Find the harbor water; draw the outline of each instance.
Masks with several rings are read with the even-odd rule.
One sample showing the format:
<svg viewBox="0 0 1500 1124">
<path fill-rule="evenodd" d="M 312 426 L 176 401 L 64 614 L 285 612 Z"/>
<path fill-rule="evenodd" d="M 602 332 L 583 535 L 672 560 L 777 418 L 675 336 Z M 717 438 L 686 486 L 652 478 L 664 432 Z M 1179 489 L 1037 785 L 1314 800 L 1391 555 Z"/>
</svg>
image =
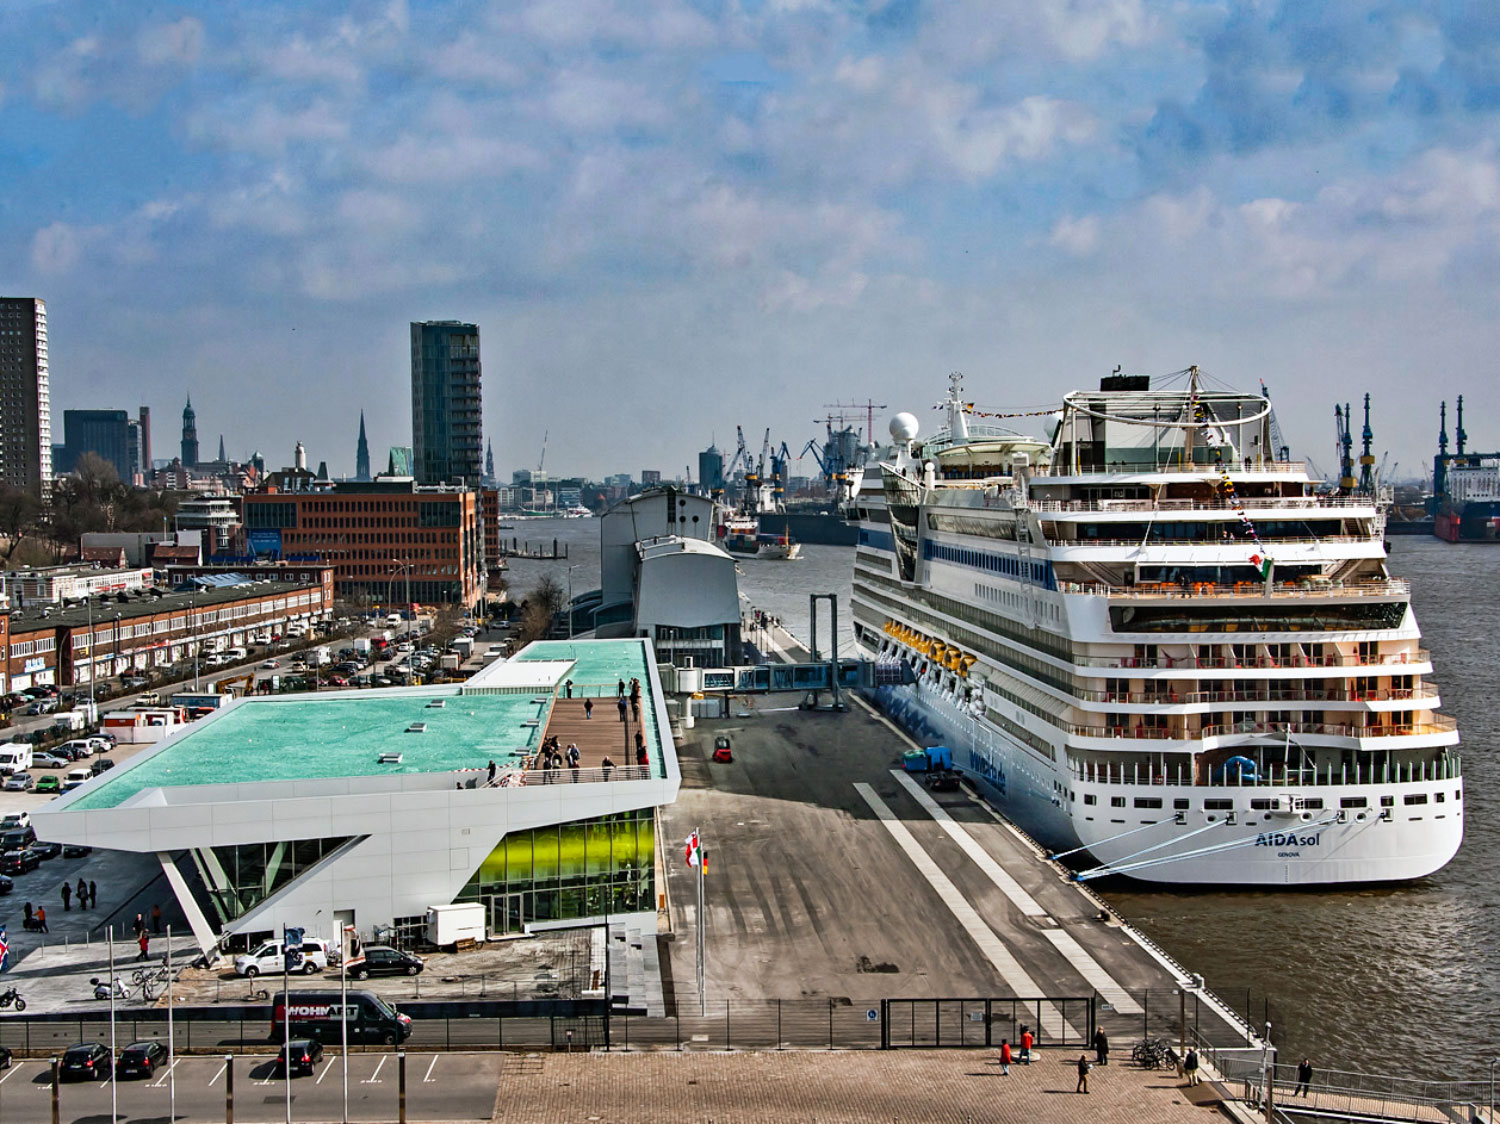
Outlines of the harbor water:
<svg viewBox="0 0 1500 1124">
<path fill-rule="evenodd" d="M 1098 886 L 1119 911 L 1257 1022 L 1269 1015 L 1281 1059 L 1311 1057 L 1316 1065 L 1414 1077 L 1484 1079 L 1489 1059 L 1500 1055 L 1500 857 L 1495 854 L 1500 766 L 1491 692 L 1497 687 L 1495 624 L 1500 621 L 1500 545 L 1450 545 L 1427 537 L 1393 538 L 1390 568 L 1412 582 L 1414 605 L 1426 646 L 1432 651 L 1443 711 L 1458 719 L 1465 776 L 1466 838 L 1456 860 L 1427 879 L 1396 886 L 1284 892 L 1166 890 L 1121 880 Z M 798 638 L 808 638 L 808 594 L 837 593 L 843 644 L 851 643 L 848 611 L 853 549 L 807 545 L 794 562 L 741 560 L 741 590 L 748 604 L 779 617 Z M 572 564 L 574 592 L 598 588 L 598 523 L 590 519 L 517 524 L 516 537 L 569 543 L 567 562 L 513 562 L 511 582 L 518 598 L 546 572 L 566 588 L 567 567 Z"/>
</svg>

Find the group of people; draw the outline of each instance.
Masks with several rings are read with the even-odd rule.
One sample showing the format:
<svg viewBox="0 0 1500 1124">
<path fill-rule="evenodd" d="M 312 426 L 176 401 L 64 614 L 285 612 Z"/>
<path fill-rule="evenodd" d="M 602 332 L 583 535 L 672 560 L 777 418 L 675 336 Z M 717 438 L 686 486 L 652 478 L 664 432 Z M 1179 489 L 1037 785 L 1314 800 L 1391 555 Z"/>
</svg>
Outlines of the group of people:
<svg viewBox="0 0 1500 1124">
<path fill-rule="evenodd" d="M 566 749 L 562 749 L 558 735 L 548 735 L 544 740 L 542 746 L 537 755 L 537 767 L 545 772 L 544 783 L 552 783 L 552 773 L 566 768 L 575 774 L 580 767 L 581 754 L 576 744 L 570 742 Z"/>
<path fill-rule="evenodd" d="M 97 891 L 94 882 L 87 882 L 81 877 L 77 880 L 76 889 L 68 882 L 64 881 L 61 886 L 60 895 L 63 902 L 65 912 L 69 912 L 75 899 L 80 910 L 85 910 L 91 907 L 97 907 Z"/>
</svg>

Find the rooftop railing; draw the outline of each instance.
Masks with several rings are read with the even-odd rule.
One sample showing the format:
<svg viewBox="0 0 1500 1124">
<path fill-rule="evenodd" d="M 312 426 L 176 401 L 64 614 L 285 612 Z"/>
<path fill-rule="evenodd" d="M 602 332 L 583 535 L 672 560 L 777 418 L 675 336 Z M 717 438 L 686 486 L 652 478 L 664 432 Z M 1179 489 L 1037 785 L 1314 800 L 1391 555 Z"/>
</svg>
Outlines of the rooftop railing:
<svg viewBox="0 0 1500 1124">
<path fill-rule="evenodd" d="M 583 768 L 560 768 L 508 767 L 498 772 L 493 782 L 486 782 L 482 777 L 475 788 L 500 788 L 533 787 L 539 785 L 560 785 L 648 780 L 653 776 L 651 766 L 632 764 Z"/>
<path fill-rule="evenodd" d="M 1051 538 L 1048 543 L 1049 547 L 1060 548 L 1083 546 L 1108 546 L 1134 548 L 1182 545 L 1202 548 L 1217 547 L 1232 549 L 1243 549 L 1252 544 L 1243 539 L 1216 539 L 1200 537 L 1168 537 L 1153 536 L 1124 538 Z M 1327 535 L 1316 537 L 1290 537 L 1266 536 L 1264 542 L 1278 545 L 1302 545 L 1315 546 L 1346 543 L 1379 543 L 1380 537 L 1372 535 Z"/>
<path fill-rule="evenodd" d="M 1096 725 L 1067 724 L 1067 729 L 1074 735 L 1108 739 L 1197 741 L 1204 738 L 1247 735 L 1298 736 L 1331 736 L 1361 739 L 1433 735 L 1457 731 L 1457 722 L 1450 716 L 1437 714 L 1428 722 L 1361 725 L 1315 721 L 1244 721 L 1204 725 L 1196 732 L 1177 726 L 1155 726 L 1146 724 Z"/>
</svg>

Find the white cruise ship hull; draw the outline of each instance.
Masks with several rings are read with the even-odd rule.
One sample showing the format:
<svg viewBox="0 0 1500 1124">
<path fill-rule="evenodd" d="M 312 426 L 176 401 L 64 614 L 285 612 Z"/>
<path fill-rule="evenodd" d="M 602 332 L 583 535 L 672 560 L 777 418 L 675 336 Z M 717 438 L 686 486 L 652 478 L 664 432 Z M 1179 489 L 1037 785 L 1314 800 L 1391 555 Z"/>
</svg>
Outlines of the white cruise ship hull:
<svg viewBox="0 0 1500 1124">
<path fill-rule="evenodd" d="M 1463 839 L 1462 780 L 1424 781 L 1385 785 L 1278 787 L 1276 795 L 1323 801 L 1327 812 L 1279 813 L 1253 809 L 1250 801 L 1271 796 L 1265 788 L 1226 789 L 1216 794 L 1235 801 L 1235 823 L 1225 814 L 1210 827 L 1203 812 L 1194 810 L 1179 825 L 1169 811 L 1174 790 L 1202 797 L 1202 790 L 1152 785 L 1147 799 L 1163 799 L 1163 811 L 1133 808 L 1143 786 L 1098 784 L 1088 787 L 1099 802 L 1086 811 L 1076 802 L 1053 797 L 1057 787 L 1070 788 L 1068 777 L 927 683 L 876 689 L 870 700 L 924 745 L 947 745 L 956 765 L 996 809 L 1053 853 L 1074 852 L 1066 861 L 1078 870 L 1151 861 L 1123 875 L 1143 882 L 1182 885 L 1291 887 L 1407 881 L 1431 875 L 1454 857 Z M 1368 809 L 1347 811 L 1342 822 L 1328 822 L 1345 798 L 1368 801 Z M 1380 796 L 1392 798 L 1389 820 L 1382 815 Z M 1421 805 L 1407 805 L 1408 797 L 1426 797 Z M 1124 799 L 1126 808 L 1111 808 L 1112 799 Z"/>
</svg>

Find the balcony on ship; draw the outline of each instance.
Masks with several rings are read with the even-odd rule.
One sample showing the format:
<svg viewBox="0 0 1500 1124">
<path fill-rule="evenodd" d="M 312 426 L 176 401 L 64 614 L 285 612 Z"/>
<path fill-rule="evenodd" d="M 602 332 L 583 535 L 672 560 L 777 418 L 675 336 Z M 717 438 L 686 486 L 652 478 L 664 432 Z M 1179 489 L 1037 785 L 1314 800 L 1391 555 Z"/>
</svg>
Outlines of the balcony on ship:
<svg viewBox="0 0 1500 1124">
<path fill-rule="evenodd" d="M 1199 670 L 1274 670 L 1286 668 L 1407 667 L 1414 668 L 1431 664 L 1430 650 L 1403 646 L 1396 648 L 1372 641 L 1352 645 L 1329 641 L 1261 643 L 1252 640 L 1228 643 L 1211 642 L 1202 644 L 1135 644 L 1130 654 L 1075 654 L 1072 662 L 1081 667 L 1180 672 Z"/>
<path fill-rule="evenodd" d="M 1461 755 L 1446 746 L 1411 749 L 1357 750 L 1302 746 L 1293 741 L 1267 745 L 1235 744 L 1197 753 L 1175 752 L 1069 752 L 1068 773 L 1075 782 L 1094 784 L 1220 788 L 1399 784 L 1455 780 L 1462 777 Z"/>
</svg>

